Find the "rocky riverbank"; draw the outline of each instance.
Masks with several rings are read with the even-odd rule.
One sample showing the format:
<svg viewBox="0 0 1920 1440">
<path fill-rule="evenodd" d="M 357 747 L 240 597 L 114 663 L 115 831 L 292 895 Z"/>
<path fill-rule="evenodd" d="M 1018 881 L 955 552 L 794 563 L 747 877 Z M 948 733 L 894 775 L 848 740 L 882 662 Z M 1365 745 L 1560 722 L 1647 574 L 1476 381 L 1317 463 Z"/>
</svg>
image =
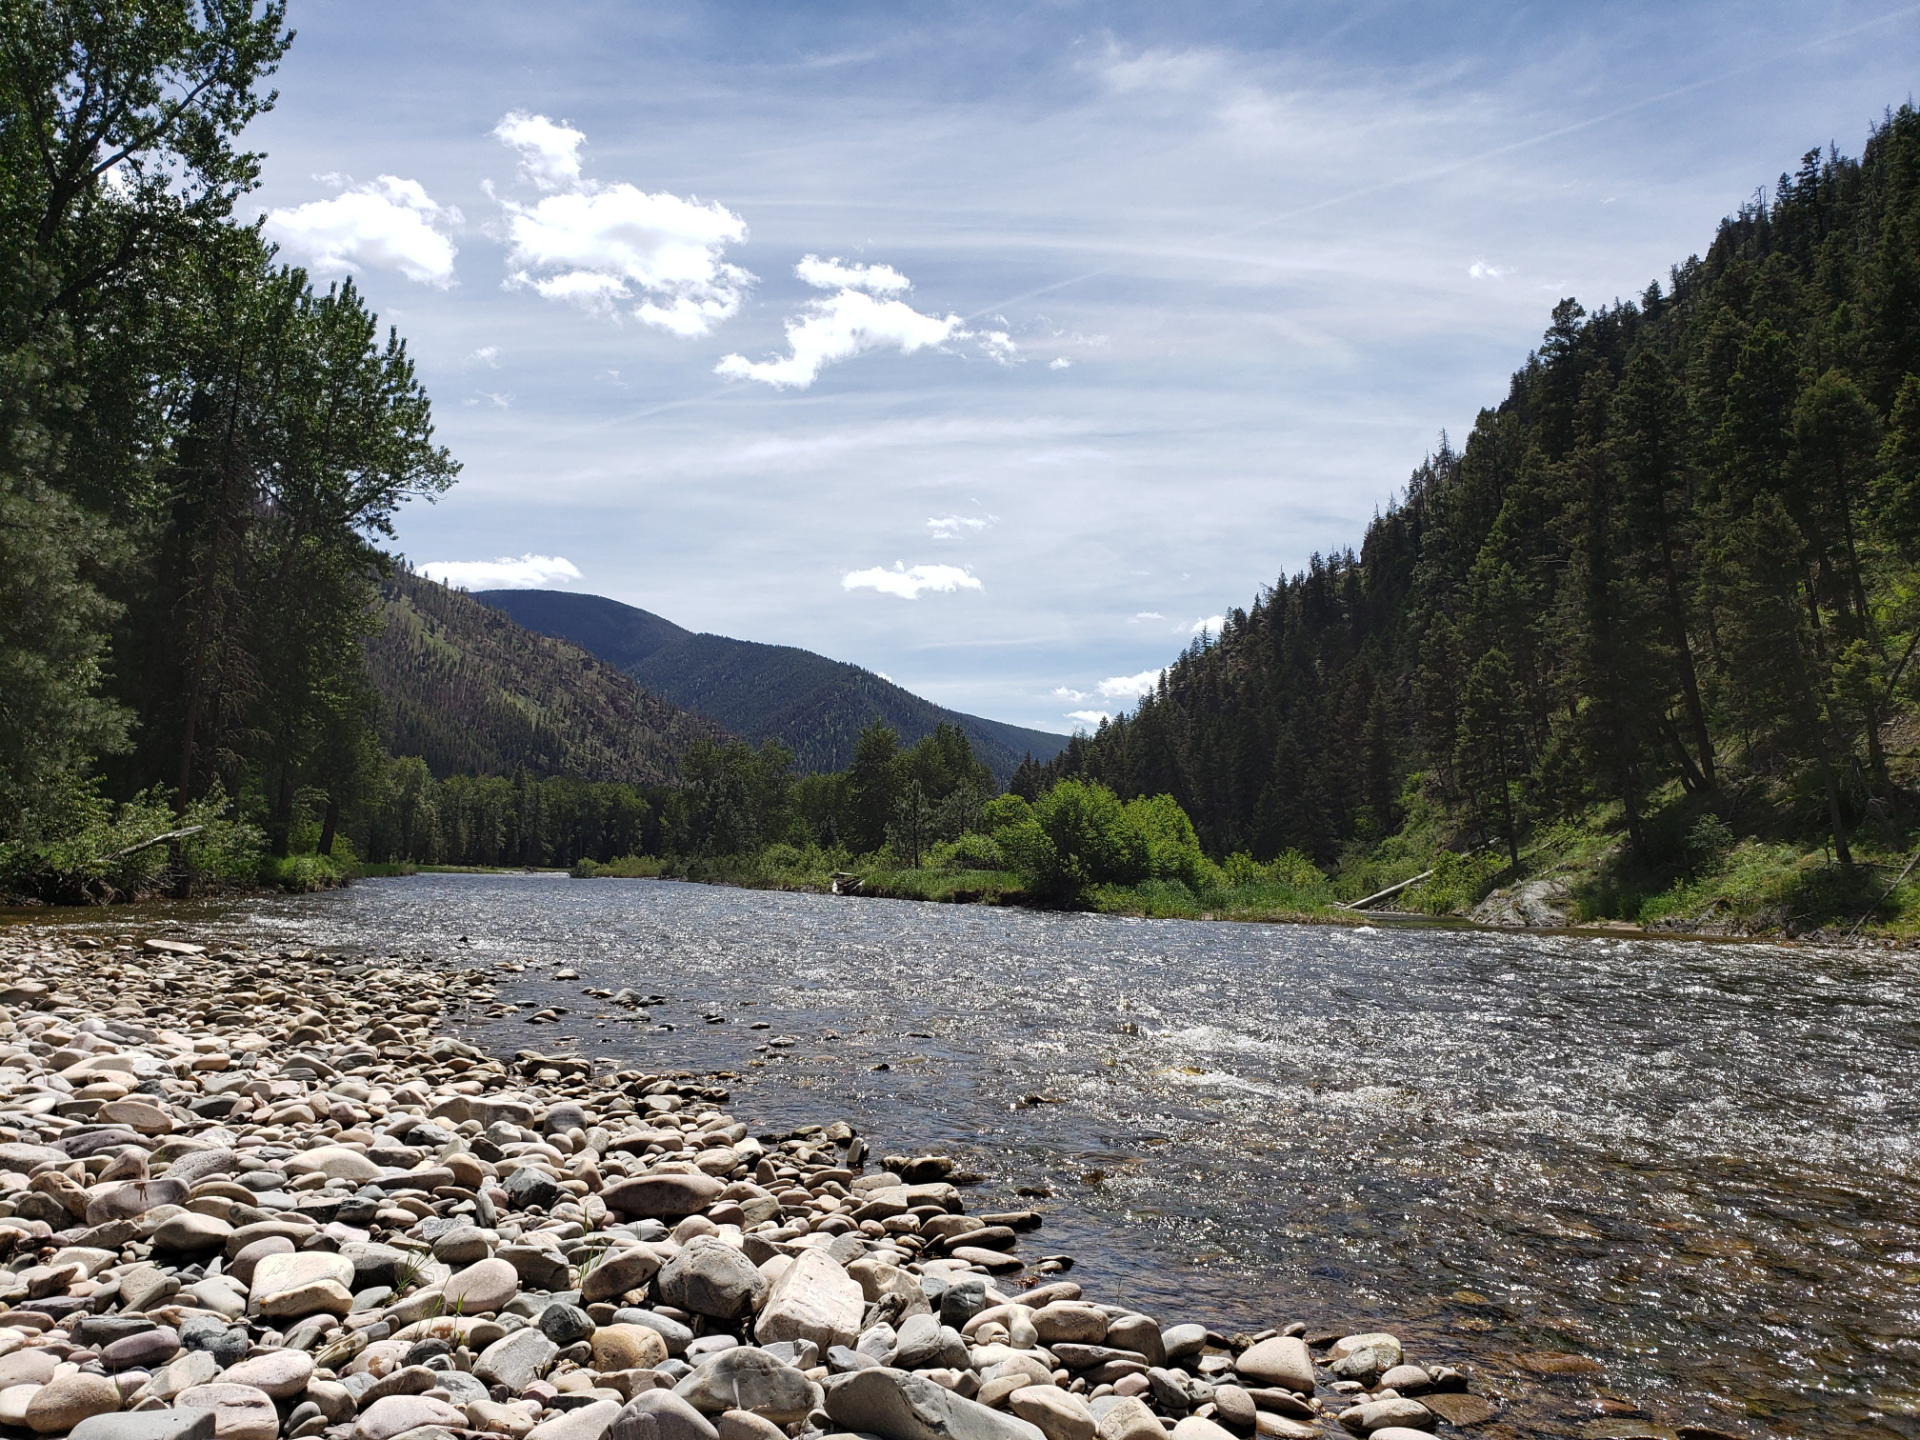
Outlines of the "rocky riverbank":
<svg viewBox="0 0 1920 1440">
<path fill-rule="evenodd" d="M 521 1440 L 761 1440 L 828 1434 L 915 1440 L 1298 1440 L 1349 1434 L 1399 1440 L 1493 1414 L 1459 1371 L 1410 1363 L 1393 1335 L 1309 1335 L 1299 1323 L 1232 1337 L 1180 1317 L 1148 1316 L 1081 1294 L 1067 1257 L 1022 1254 L 1038 1213 L 968 1215 L 942 1156 L 876 1156 L 845 1122 L 756 1138 L 726 1113 L 727 1092 L 701 1076 L 645 1074 L 571 1055 L 492 1058 L 442 1028 L 496 999 L 493 973 L 151 940 L 110 945 L 18 930 L 0 939 L 0 1429 L 80 1440 L 438 1440 L 475 1434 Z"/>
</svg>

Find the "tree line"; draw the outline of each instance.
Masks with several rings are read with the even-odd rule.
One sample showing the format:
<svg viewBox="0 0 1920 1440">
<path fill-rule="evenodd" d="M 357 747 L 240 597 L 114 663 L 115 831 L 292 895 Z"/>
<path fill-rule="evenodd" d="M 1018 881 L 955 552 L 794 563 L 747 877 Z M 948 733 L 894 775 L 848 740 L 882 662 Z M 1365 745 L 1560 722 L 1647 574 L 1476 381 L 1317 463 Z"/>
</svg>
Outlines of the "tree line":
<svg viewBox="0 0 1920 1440">
<path fill-rule="evenodd" d="M 1826 845 L 1844 865 L 1859 834 L 1895 842 L 1913 829 L 1920 635 L 1920 114 L 1905 106 L 1876 128 L 1860 160 L 1818 152 L 1722 224 L 1711 247 L 1635 298 L 1587 312 L 1571 298 L 1558 304 L 1542 342 L 1458 450 L 1444 439 L 1354 551 L 1315 557 L 1176 659 L 1137 708 L 1013 781 L 1031 793 L 1066 776 L 1100 781 L 1121 795 L 1172 794 L 1212 853 L 1302 851 L 1327 866 L 1416 823 L 1465 844 L 1494 843 L 1517 861 L 1524 840 L 1569 817 L 1605 811 L 1641 861 L 1664 864 L 1701 823 Z"/>
<path fill-rule="evenodd" d="M 319 289 L 235 213 L 259 177 L 261 156 L 241 143 L 247 125 L 276 101 L 268 82 L 291 41 L 281 0 L 137 0 L 108 6 L 21 0 L 0 7 L 0 870 L 22 871 L 106 826 L 113 800 L 254 822 L 276 856 L 291 849 L 297 795 L 318 794 L 330 832 L 360 777 L 381 763 L 364 651 L 397 508 L 446 490 L 459 467 L 434 440 L 430 406 L 401 339 L 380 325 L 350 281 Z"/>
</svg>

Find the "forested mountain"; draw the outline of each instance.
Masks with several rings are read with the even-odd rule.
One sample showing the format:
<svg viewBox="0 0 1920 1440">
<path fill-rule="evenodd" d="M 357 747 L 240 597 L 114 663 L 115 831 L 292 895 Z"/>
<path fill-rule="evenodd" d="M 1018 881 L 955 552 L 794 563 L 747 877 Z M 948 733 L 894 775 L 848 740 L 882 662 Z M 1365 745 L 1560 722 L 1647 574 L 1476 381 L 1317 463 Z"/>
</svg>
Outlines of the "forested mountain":
<svg viewBox="0 0 1920 1440">
<path fill-rule="evenodd" d="M 1917 808 L 1911 761 L 1920 641 L 1920 115 L 1905 106 L 1876 131 L 1860 161 L 1814 151 L 1772 193 L 1724 221 L 1710 248 L 1637 298 L 1586 312 L 1571 299 L 1557 305 L 1543 341 L 1457 451 L 1444 441 L 1353 551 L 1318 558 L 1229 617 L 1218 639 L 1182 654 L 1134 713 L 1067 747 L 1050 773 L 1090 775 L 1126 795 L 1172 793 L 1190 812 L 1211 852 L 1304 850 L 1324 862 L 1414 820 L 1509 849 L 1554 821 L 1609 808 L 1630 851 L 1653 856 L 1709 815 L 1739 831 L 1831 844 L 1841 862 L 1861 826 L 1892 842 L 1910 831 Z"/>
<path fill-rule="evenodd" d="M 532 632 L 466 594 L 403 571 L 382 585 L 382 625 L 368 647 L 372 678 L 380 697 L 380 739 L 390 755 L 422 757 L 436 779 L 456 775 L 558 775 L 639 785 L 660 785 L 678 778 L 679 762 L 694 739 L 725 739 L 719 727 L 650 694 L 618 669 L 563 641 Z"/>
<path fill-rule="evenodd" d="M 503 590 L 478 592 L 474 598 L 509 615 L 527 629 L 562 638 L 619 667 L 653 693 L 755 742 L 776 738 L 791 749 L 802 772 L 841 771 L 852 763 L 858 734 L 876 719 L 890 726 L 907 745 L 932 735 L 941 723 L 952 723 L 967 735 L 976 756 L 1004 783 L 1028 753 L 1044 763 L 1058 753 L 1066 738 L 940 708 L 863 668 L 798 649 L 690 632 L 652 613 L 602 597 L 557 591 Z"/>
</svg>

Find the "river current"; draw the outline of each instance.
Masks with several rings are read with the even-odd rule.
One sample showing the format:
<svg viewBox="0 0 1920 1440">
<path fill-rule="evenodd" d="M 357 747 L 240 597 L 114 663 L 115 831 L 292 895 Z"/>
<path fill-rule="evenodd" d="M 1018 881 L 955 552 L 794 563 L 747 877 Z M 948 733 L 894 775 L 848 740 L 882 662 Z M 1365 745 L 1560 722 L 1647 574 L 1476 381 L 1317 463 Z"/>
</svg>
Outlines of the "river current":
<svg viewBox="0 0 1920 1440">
<path fill-rule="evenodd" d="M 431 955 L 447 965 L 525 964 L 498 987 L 519 1012 L 459 1025 L 494 1052 L 574 1050 L 644 1068 L 732 1072 L 733 1111 L 759 1130 L 846 1118 L 883 1154 L 943 1150 L 980 1175 L 969 1209 L 1040 1208 L 1047 1223 L 1022 1249 L 1071 1255 L 1088 1290 L 1162 1316 L 1248 1330 L 1300 1318 L 1315 1332 L 1393 1328 L 1415 1359 L 1466 1364 L 1506 1403 L 1505 1433 L 1649 1435 L 1646 1419 L 1743 1433 L 1920 1435 L 1920 964 L 1905 954 L 1574 935 L 1169 922 L 732 890 L 667 882 L 440 875 L 373 881 L 322 896 L 248 901 L 193 920 L 195 934 L 247 931 L 337 953 Z M 636 1015 L 581 993 L 625 986 L 665 1000 Z M 557 1025 L 526 1023 L 545 1006 L 566 1008 Z M 153 931 L 150 915 L 110 923 Z"/>
</svg>

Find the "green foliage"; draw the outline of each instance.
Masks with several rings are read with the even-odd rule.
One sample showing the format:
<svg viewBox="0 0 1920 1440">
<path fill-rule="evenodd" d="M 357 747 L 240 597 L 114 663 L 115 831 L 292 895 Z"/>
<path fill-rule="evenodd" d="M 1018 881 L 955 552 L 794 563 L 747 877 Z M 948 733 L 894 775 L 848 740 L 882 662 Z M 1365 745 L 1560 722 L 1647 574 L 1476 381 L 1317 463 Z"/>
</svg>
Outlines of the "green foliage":
<svg viewBox="0 0 1920 1440">
<path fill-rule="evenodd" d="M 936 842 L 925 860 L 925 869 L 940 871 L 973 871 L 996 872 L 1005 869 L 1005 860 L 1000 847 L 992 836 L 970 832 L 950 841 Z"/>
<path fill-rule="evenodd" d="M 261 835 L 257 829 L 231 819 L 225 796 L 217 793 L 200 798 L 176 814 L 169 795 L 157 786 L 116 805 L 101 794 L 97 782 L 73 781 L 45 794 L 16 837 L 0 842 L 0 893 L 54 903 L 87 904 L 161 893 L 182 893 L 205 883 L 252 884 L 261 878 Z"/>
<path fill-rule="evenodd" d="M 563 775 L 638 785 L 660 785 L 677 778 L 679 758 L 696 739 L 720 739 L 718 728 L 655 698 L 614 669 L 564 643 L 525 631 L 466 594 L 402 572 L 383 585 L 383 624 L 370 649 L 371 677 L 380 697 L 380 734 L 389 754 L 420 756 L 435 776 L 512 774 L 523 768 L 535 776 Z"/>
<path fill-rule="evenodd" d="M 1210 853 L 1267 858 L 1291 849 L 1341 870 L 1342 893 L 1415 875 L 1427 858 L 1496 847 L 1470 864 L 1453 861 L 1412 900 L 1438 910 L 1466 905 L 1495 861 L 1511 866 L 1558 825 L 1604 811 L 1637 870 L 1664 885 L 1685 850 L 1682 833 L 1704 806 L 1721 809 L 1735 833 L 1821 847 L 1846 867 L 1853 845 L 1907 837 L 1920 821 L 1920 772 L 1906 751 L 1920 702 L 1920 331 L 1914 324 L 1912 258 L 1920 224 L 1920 112 L 1907 105 L 1887 118 L 1858 161 L 1814 151 L 1760 203 L 1725 220 L 1710 249 L 1635 300 L 1589 312 L 1570 298 L 1557 304 L 1539 346 L 1458 450 L 1444 440 L 1353 551 L 1315 557 L 1180 655 L 1134 712 L 1074 741 L 1022 790 L 1070 780 L 1101 784 L 1123 798 L 1171 794 Z"/>
</svg>

